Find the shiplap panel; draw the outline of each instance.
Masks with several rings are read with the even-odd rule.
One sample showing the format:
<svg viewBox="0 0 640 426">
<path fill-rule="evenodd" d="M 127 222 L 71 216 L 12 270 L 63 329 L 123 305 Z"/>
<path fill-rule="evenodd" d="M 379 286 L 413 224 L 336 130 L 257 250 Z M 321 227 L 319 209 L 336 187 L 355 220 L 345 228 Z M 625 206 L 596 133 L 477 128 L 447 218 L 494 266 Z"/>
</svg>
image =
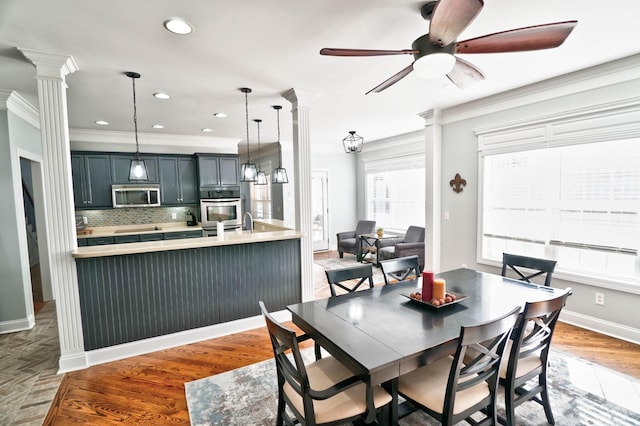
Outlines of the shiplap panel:
<svg viewBox="0 0 640 426">
<path fill-rule="evenodd" d="M 107 257 L 76 260 L 77 266 L 85 350 L 91 350 L 248 317 L 259 315 L 258 300 L 264 300 L 270 310 L 282 310 L 289 304 L 301 301 L 301 276 L 299 239 L 267 242 Z"/>
</svg>

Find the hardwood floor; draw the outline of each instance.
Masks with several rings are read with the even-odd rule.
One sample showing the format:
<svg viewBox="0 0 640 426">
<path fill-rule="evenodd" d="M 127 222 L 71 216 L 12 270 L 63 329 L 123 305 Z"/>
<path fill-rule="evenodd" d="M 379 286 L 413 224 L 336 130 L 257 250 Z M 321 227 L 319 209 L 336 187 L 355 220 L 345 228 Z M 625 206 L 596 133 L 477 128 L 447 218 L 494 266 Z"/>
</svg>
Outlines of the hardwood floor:
<svg viewBox="0 0 640 426">
<path fill-rule="evenodd" d="M 62 425 L 77 424 L 98 425 L 124 423 L 139 424 L 190 424 L 184 390 L 184 383 L 272 358 L 271 348 L 266 327 L 245 332 L 105 364 L 66 374 L 45 421 L 44 425 Z M 554 335 L 554 347 L 640 379 L 640 346 L 615 339 L 566 324 L 559 324 Z M 324 271 L 320 266 L 314 264 L 314 280 L 325 280 Z M 334 251 L 315 256 L 338 256 Z M 319 289 L 324 281 L 319 281 Z"/>
</svg>

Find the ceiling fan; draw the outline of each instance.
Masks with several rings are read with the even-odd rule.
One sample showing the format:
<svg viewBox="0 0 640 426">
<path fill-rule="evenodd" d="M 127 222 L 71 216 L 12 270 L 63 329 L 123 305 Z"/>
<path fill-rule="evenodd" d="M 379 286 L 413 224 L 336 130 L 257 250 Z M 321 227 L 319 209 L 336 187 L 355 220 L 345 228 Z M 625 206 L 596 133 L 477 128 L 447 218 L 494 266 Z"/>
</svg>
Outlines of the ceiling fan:
<svg viewBox="0 0 640 426">
<path fill-rule="evenodd" d="M 454 54 L 496 53 L 538 50 L 558 47 L 562 44 L 577 24 L 575 20 L 531 26 L 494 33 L 458 42 L 456 38 L 476 17 L 484 5 L 483 0 L 441 0 L 427 2 L 421 8 L 421 16 L 429 22 L 429 32 L 414 41 L 411 49 L 397 50 L 383 50 L 324 48 L 320 50 L 320 55 L 356 57 L 413 54 L 414 62 L 366 93 L 381 92 L 399 81 L 413 71 L 426 77 L 434 77 L 446 74 L 450 81 L 460 88 L 466 87 L 473 83 L 484 79 L 483 73 L 472 64 L 460 58 Z"/>
</svg>

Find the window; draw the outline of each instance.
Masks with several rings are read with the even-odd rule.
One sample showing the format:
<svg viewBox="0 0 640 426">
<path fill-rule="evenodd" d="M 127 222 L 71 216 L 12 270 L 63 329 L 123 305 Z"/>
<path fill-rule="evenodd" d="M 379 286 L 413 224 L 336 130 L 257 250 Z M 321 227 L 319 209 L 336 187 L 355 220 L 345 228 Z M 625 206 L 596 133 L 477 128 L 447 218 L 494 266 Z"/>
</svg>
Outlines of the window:
<svg viewBox="0 0 640 426">
<path fill-rule="evenodd" d="M 376 221 L 378 227 L 382 227 L 387 231 L 402 233 L 411 225 L 422 226 L 425 222 L 425 170 L 423 158 L 418 159 L 414 156 L 387 160 L 370 161 L 365 164 L 366 190 L 366 217 Z"/>
<path fill-rule="evenodd" d="M 482 186 L 481 231 L 480 258 L 488 260 L 500 261 L 504 252 L 557 259 L 556 271 L 578 276 L 589 277 L 611 281 L 640 284 L 640 271 L 638 253 L 640 246 L 640 139 L 620 140 L 566 144 L 559 146 L 548 145 L 544 147 L 519 146 L 481 153 Z"/>
<path fill-rule="evenodd" d="M 260 185 L 250 184 L 251 211 L 255 216 L 256 218 L 265 219 L 271 219 L 272 217 L 271 183 L 271 176 L 269 172 L 267 175 L 267 185 Z"/>
</svg>

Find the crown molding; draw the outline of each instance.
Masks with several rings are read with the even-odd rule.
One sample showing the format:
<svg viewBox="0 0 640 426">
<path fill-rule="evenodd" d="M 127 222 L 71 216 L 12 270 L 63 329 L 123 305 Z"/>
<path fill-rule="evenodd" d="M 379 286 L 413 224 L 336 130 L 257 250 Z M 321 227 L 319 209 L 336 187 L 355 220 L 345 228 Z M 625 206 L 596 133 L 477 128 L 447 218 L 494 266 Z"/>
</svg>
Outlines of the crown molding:
<svg viewBox="0 0 640 426">
<path fill-rule="evenodd" d="M 595 89 L 633 80 L 638 80 L 638 70 L 640 66 L 640 54 L 624 58 L 591 67 L 497 94 L 463 104 L 443 109 L 442 124 L 447 124 L 505 110 Z"/>
<path fill-rule="evenodd" d="M 141 152 L 193 154 L 197 152 L 237 154 L 240 138 L 228 138 L 205 136 L 194 136 L 144 133 L 138 133 Z M 125 152 L 134 151 L 135 141 L 133 132 L 107 131 L 80 129 L 70 129 L 69 135 L 72 150 L 103 151 L 120 151 Z"/>
<path fill-rule="evenodd" d="M 38 129 L 40 128 L 40 122 L 39 111 L 32 105 L 15 91 L 0 90 L 0 110 L 8 110 L 31 125 Z"/>
</svg>

